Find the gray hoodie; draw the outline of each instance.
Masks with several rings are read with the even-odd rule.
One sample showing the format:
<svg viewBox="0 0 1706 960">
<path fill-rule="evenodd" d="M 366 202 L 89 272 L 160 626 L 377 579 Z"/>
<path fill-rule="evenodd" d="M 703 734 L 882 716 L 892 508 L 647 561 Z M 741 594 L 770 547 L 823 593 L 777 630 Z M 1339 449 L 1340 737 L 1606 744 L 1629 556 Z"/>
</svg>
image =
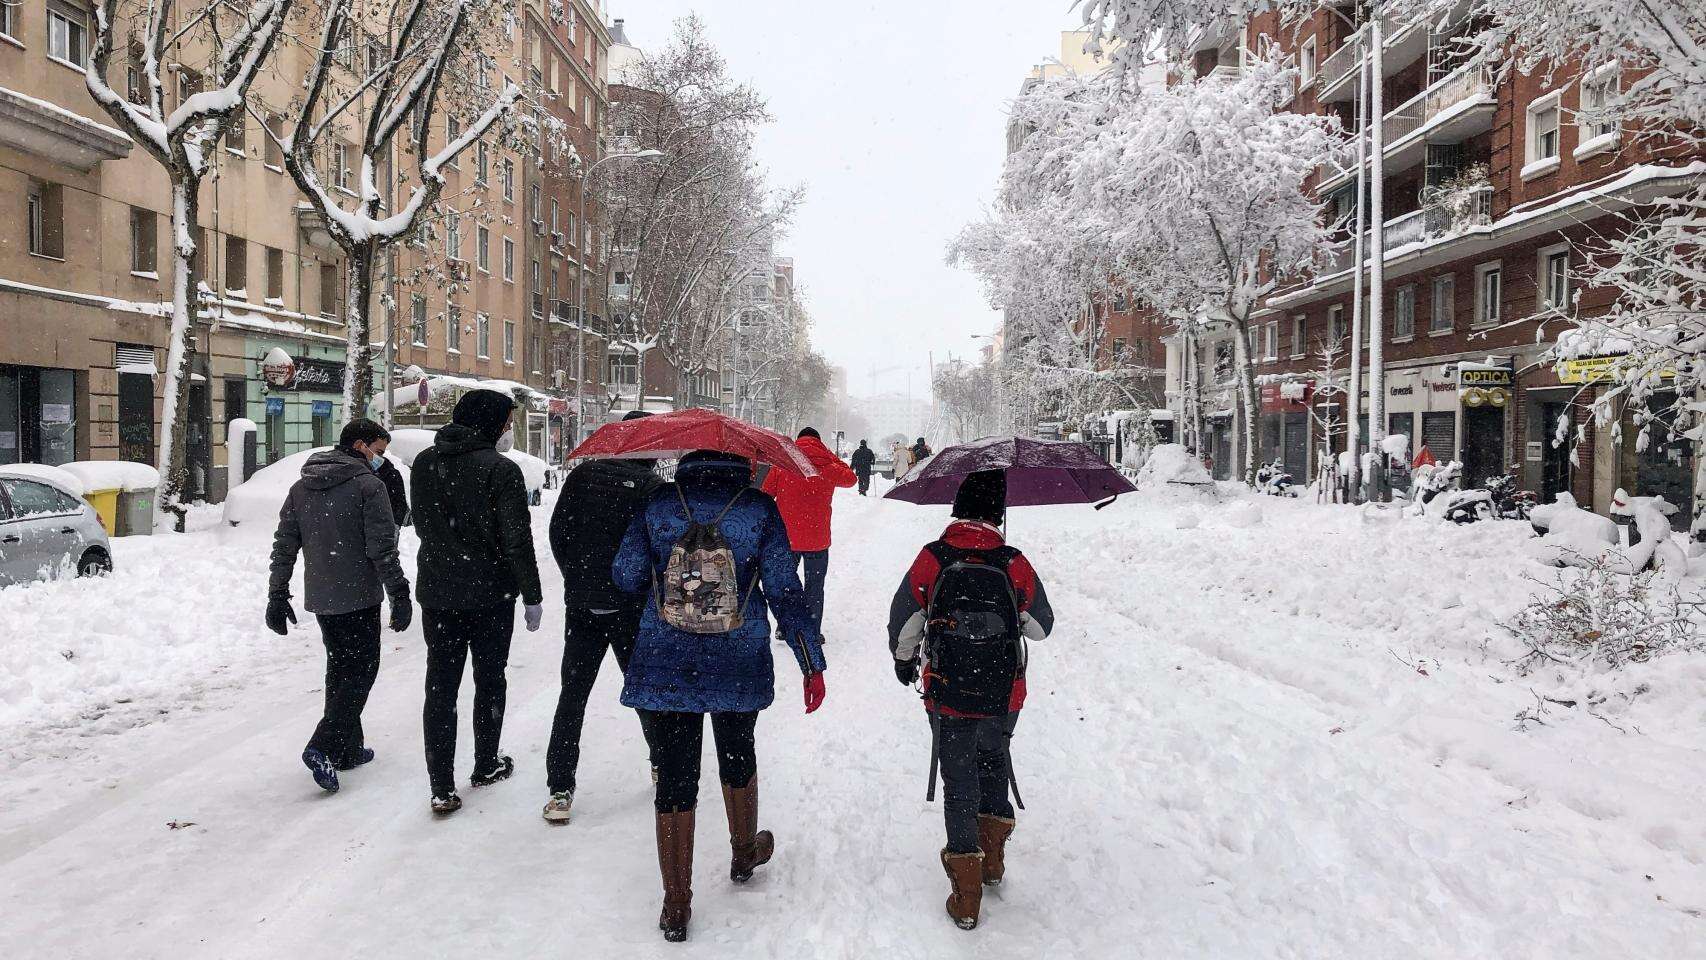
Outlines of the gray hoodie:
<svg viewBox="0 0 1706 960">
<path fill-rule="evenodd" d="M 387 594 L 394 599 L 409 597 L 409 584 L 398 560 L 397 529 L 385 484 L 359 456 L 338 448 L 314 454 L 305 464 L 301 478 L 291 488 L 282 507 L 271 556 L 269 599 L 288 599 L 290 582 L 298 551 L 305 556 L 305 608 L 309 613 L 326 615 L 346 613 L 378 606 Z"/>
</svg>

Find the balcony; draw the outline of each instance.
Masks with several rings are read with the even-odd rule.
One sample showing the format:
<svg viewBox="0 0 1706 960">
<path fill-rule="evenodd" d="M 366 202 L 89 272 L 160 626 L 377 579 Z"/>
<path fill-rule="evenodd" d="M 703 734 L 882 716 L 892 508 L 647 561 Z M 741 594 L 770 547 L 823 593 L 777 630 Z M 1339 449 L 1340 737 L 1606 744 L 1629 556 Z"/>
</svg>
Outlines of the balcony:
<svg viewBox="0 0 1706 960">
<path fill-rule="evenodd" d="M 551 323 L 573 326 L 576 307 L 567 300 L 559 299 L 550 300 L 551 310 L 549 319 Z"/>
<path fill-rule="evenodd" d="M 1385 174 L 1391 176 L 1426 161 L 1428 142 L 1457 143 L 1490 129 L 1496 108 L 1493 85 L 1486 71 L 1466 66 L 1448 75 L 1386 114 L 1381 123 Z M 1318 189 L 1325 195 L 1352 180 L 1352 171 L 1324 172 Z M 1364 164 L 1372 165 L 1372 156 Z M 1371 131 L 1364 134 L 1365 141 Z"/>
<path fill-rule="evenodd" d="M 96 122 L 53 104 L 0 87 L 0 143 L 45 159 L 66 164 L 84 172 L 92 170 L 103 160 L 118 160 L 128 155 L 133 145 L 129 137 L 115 128 Z"/>
<path fill-rule="evenodd" d="M 1423 208 L 1385 222 L 1382 235 L 1385 255 L 1389 256 L 1400 247 L 1455 235 L 1474 228 L 1491 226 L 1493 191 L 1491 184 L 1482 182 L 1462 185 L 1437 190 Z M 1355 266 L 1355 246 L 1348 240 L 1344 247 L 1336 252 L 1323 270 L 1324 276 L 1349 270 Z M 1365 233 L 1365 258 L 1368 253 Z"/>
<path fill-rule="evenodd" d="M 1224 64 L 1213 67 L 1208 74 L 1208 78 L 1234 82 L 1239 78 L 1241 71 L 1239 66 L 1235 64 Z"/>
<path fill-rule="evenodd" d="M 1428 54 L 1438 32 L 1430 28 L 1430 24 L 1438 24 L 1443 19 L 1447 33 L 1455 32 L 1467 16 L 1471 0 L 1460 0 L 1444 18 L 1425 16 L 1401 23 L 1398 11 L 1389 12 L 1380 19 L 1383 32 L 1382 78 L 1389 78 Z M 1366 22 L 1357 33 L 1345 39 L 1343 45 L 1323 60 L 1318 70 L 1319 99 L 1323 103 L 1351 100 L 1355 95 L 1358 68 L 1369 49 L 1370 26 Z"/>
</svg>

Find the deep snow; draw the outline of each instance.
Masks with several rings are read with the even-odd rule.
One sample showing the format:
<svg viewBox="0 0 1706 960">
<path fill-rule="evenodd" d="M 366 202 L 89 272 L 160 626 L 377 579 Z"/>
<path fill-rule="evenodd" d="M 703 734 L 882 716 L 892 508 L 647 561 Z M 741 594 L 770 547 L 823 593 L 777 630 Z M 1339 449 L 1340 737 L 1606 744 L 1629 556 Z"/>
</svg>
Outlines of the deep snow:
<svg viewBox="0 0 1706 960">
<path fill-rule="evenodd" d="M 113 577 L 0 590 L 0 954 L 35 957 L 566 956 L 607 957 L 1706 957 L 1706 656 L 1675 656 L 1638 667 L 1618 688 L 1648 687 L 1633 703 L 1592 718 L 1558 705 L 1522 733 L 1512 719 L 1545 692 L 1574 690 L 1596 678 L 1517 677 L 1496 626 L 1547 572 L 1523 556 L 1527 528 L 1509 522 L 1461 528 L 1291 500 L 1197 502 L 1171 492 L 1124 498 L 1109 509 L 1029 508 L 1014 511 L 1009 533 L 1046 578 L 1059 620 L 1056 635 L 1032 648 L 1031 695 L 1013 750 L 1027 809 L 1009 847 L 1009 882 L 985 898 L 983 927 L 961 933 L 943 915 L 940 806 L 922 802 L 929 738 L 915 699 L 894 682 L 882 633 L 888 597 L 919 545 L 939 530 L 947 511 L 839 494 L 828 613 L 828 703 L 805 718 L 788 656 L 779 656 L 778 702 L 759 723 L 763 822 L 778 835 L 778 857 L 745 889 L 727 883 L 722 807 L 706 757 L 691 943 L 666 948 L 654 927 L 659 899 L 644 754 L 633 717 L 617 705 L 613 661 L 594 692 L 573 824 L 545 825 L 543 763 L 561 648 L 561 601 L 548 602 L 544 631 L 515 634 L 505 744 L 519 764 L 514 781 L 464 793 L 468 808 L 443 823 L 429 816 L 418 725 L 423 665 L 419 628 L 386 637 L 385 662 L 364 722 L 379 761 L 347 776 L 340 795 L 321 796 L 296 759 L 318 713 L 319 634 L 308 619 L 285 639 L 261 627 L 268 529 L 221 527 L 203 515 L 190 535 L 116 540 Z M 552 490 L 534 522 L 550 599 L 558 583 L 544 537 Z M 404 535 L 405 568 L 413 571 L 413 533 Z"/>
</svg>

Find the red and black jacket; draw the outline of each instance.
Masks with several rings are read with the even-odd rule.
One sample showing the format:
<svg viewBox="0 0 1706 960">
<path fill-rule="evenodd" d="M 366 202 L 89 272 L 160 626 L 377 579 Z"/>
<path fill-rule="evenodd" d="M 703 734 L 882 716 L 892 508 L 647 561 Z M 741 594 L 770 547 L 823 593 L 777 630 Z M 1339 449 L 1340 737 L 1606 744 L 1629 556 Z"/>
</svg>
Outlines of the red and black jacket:
<svg viewBox="0 0 1706 960">
<path fill-rule="evenodd" d="M 902 633 L 912 616 L 927 609 L 931 592 L 942 569 L 939 553 L 993 551 L 1003 547 L 1010 556 L 1006 568 L 1021 613 L 1028 614 L 1045 635 L 1053 629 L 1053 614 L 1042 583 L 1027 558 L 1018 551 L 1007 547 L 999 528 L 977 521 L 957 520 L 949 525 L 940 539 L 922 549 L 895 593 L 890 607 L 889 640 L 891 653 L 898 649 Z M 1022 666 L 1009 701 L 1009 713 L 1023 708 L 1026 692 L 1024 670 Z M 929 698 L 926 679 L 926 707 L 948 716 L 965 715 L 945 707 L 939 707 Z"/>
</svg>

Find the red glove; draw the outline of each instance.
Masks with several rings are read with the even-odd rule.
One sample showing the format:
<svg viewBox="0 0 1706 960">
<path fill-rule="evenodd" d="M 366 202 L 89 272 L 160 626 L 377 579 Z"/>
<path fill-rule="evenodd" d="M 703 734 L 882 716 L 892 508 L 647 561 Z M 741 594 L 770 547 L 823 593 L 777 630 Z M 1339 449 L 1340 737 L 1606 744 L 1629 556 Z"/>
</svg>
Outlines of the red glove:
<svg viewBox="0 0 1706 960">
<path fill-rule="evenodd" d="M 817 710 L 824 701 L 826 694 L 824 675 L 820 670 L 806 675 L 803 679 L 805 713 L 810 714 Z"/>
</svg>

